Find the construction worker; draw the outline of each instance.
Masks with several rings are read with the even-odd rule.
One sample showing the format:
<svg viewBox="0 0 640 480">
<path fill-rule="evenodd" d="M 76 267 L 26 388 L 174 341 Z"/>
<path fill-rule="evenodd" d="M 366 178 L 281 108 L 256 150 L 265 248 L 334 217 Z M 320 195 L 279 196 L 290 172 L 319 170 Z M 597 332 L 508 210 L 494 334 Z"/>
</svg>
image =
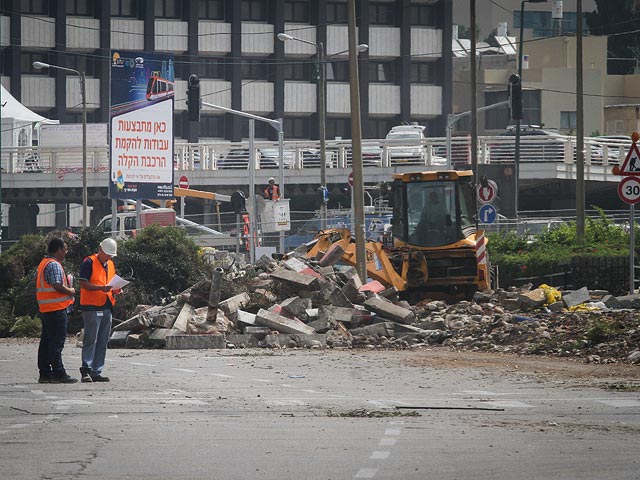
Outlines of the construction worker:
<svg viewBox="0 0 640 480">
<path fill-rule="evenodd" d="M 115 267 L 112 259 L 117 253 L 117 242 L 111 238 L 107 238 L 100 243 L 98 252 L 86 258 L 80 268 L 80 303 L 83 315 L 84 331 L 82 353 L 81 382 L 108 382 L 109 378 L 101 375 L 105 362 L 107 346 L 110 334 L 112 319 L 112 311 L 116 302 L 115 294 L 121 293 L 121 289 L 113 289 L 110 283 L 115 275 Z"/>
<path fill-rule="evenodd" d="M 276 201 L 280 199 L 280 193 L 279 186 L 275 182 L 275 178 L 271 177 L 268 180 L 268 184 L 264 190 L 263 194 L 264 194 L 265 199 L 269 200 Z"/>
<path fill-rule="evenodd" d="M 66 276 L 61 263 L 65 258 L 68 248 L 64 241 L 60 238 L 52 238 L 48 245 L 47 254 L 40 263 L 37 270 L 36 285 L 36 297 L 42 322 L 42 329 L 38 353 L 39 383 L 74 383 L 78 381 L 67 374 L 62 361 L 62 354 L 67 333 L 68 311 L 73 307 L 75 291 L 72 285 L 72 279 Z"/>
</svg>

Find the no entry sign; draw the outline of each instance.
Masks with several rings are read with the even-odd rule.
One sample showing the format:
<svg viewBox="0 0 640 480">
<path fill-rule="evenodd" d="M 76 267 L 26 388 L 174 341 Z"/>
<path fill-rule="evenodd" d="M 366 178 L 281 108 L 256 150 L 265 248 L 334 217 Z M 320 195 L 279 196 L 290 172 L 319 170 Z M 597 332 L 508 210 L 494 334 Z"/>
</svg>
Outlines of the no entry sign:
<svg viewBox="0 0 640 480">
<path fill-rule="evenodd" d="M 189 188 L 189 182 L 187 177 L 183 175 L 179 179 L 179 185 L 178 185 L 180 188 L 187 189 Z"/>
</svg>

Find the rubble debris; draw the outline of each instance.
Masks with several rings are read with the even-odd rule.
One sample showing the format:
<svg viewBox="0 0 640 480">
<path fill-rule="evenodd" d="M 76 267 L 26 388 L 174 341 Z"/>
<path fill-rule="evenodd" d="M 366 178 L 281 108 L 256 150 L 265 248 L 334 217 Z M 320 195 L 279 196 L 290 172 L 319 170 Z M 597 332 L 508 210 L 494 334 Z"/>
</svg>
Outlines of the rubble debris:
<svg viewBox="0 0 640 480">
<path fill-rule="evenodd" d="M 140 305 L 131 317 L 115 326 L 109 346 L 115 348 L 323 348 L 405 349 L 438 346 L 472 350 L 524 354 L 540 354 L 579 358 L 592 363 L 625 362 L 640 365 L 640 327 L 635 310 L 640 310 L 640 294 L 614 296 L 605 291 L 589 291 L 586 287 L 564 292 L 544 285 L 474 293 L 472 300 L 450 304 L 442 300 L 425 300 L 413 305 L 406 302 L 396 289 L 376 281 L 361 282 L 354 267 L 339 265 L 330 248 L 319 260 L 308 259 L 299 251 L 278 262 L 264 255 L 254 264 L 228 271 L 214 270 L 211 275 L 171 298 L 165 305 Z"/>
</svg>

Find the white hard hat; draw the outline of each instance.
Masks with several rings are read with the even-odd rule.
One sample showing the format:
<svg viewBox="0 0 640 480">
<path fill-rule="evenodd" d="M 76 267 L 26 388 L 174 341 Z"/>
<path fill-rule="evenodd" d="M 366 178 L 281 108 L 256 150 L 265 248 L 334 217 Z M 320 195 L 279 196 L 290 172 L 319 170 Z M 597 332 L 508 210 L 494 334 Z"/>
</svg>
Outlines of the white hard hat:
<svg viewBox="0 0 640 480">
<path fill-rule="evenodd" d="M 275 178 L 274 177 L 270 177 L 268 180 L 268 182 L 275 182 Z"/>
<path fill-rule="evenodd" d="M 111 238 L 106 238 L 100 243 L 100 247 L 103 251 L 106 254 L 112 257 L 116 256 L 117 254 L 117 244 L 115 240 Z"/>
</svg>

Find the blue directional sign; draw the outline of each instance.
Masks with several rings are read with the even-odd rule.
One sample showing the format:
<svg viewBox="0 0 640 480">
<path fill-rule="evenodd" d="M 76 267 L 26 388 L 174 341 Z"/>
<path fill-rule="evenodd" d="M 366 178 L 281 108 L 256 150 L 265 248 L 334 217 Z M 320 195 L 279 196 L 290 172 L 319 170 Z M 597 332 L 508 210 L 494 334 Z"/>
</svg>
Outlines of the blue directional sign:
<svg viewBox="0 0 640 480">
<path fill-rule="evenodd" d="M 494 223 L 497 217 L 497 210 L 492 204 L 486 204 L 481 207 L 479 211 L 480 221 L 486 224 L 490 224 Z"/>
</svg>

